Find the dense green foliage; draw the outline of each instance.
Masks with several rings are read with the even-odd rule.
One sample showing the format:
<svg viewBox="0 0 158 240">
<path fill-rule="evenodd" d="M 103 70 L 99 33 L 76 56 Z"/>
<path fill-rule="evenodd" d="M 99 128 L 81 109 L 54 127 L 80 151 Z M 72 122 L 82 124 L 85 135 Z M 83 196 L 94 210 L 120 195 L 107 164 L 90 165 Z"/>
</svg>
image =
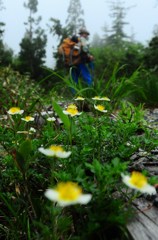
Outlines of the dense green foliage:
<svg viewBox="0 0 158 240">
<path fill-rule="evenodd" d="M 144 58 L 145 60 L 146 67 L 152 69 L 152 70 L 157 72 L 157 61 L 158 51 L 157 47 L 158 41 L 158 36 L 154 36 L 149 43 L 149 45 L 146 49 Z"/>
<path fill-rule="evenodd" d="M 1 39 L 0 42 L 0 62 L 1 66 L 5 66 L 12 65 L 13 57 L 13 50 L 11 49 L 7 46 L 6 47 Z"/>
<path fill-rule="evenodd" d="M 104 72 L 99 70 L 102 69 L 106 71 L 106 79 L 108 79 L 113 68 L 117 63 L 121 66 L 126 65 L 121 73 L 121 75 L 129 76 L 137 69 L 142 66 L 143 67 L 144 48 L 143 45 L 135 43 L 130 43 L 126 42 L 122 48 L 116 50 L 112 45 L 102 46 L 97 48 L 93 47 L 92 50 L 91 50 L 95 57 L 95 71 L 96 77 L 101 77 L 102 73 Z"/>
<path fill-rule="evenodd" d="M 128 234 L 126 230 L 126 223 L 134 213 L 131 200 L 136 197 L 132 191 L 123 191 L 125 187 L 121 180 L 121 174 L 128 172 L 128 167 L 132 161 L 129 157 L 140 148 L 149 151 L 157 145 L 157 131 L 147 127 L 147 123 L 144 118 L 145 111 L 142 105 L 136 107 L 125 99 L 130 96 L 131 90 L 125 80 L 124 84 L 117 85 L 117 66 L 111 74 L 111 79 L 103 92 L 100 81 L 95 88 L 84 89 L 82 85 L 76 87 L 76 96 L 79 94 L 85 97 L 85 101 L 76 101 L 69 93 L 69 98 L 65 99 L 58 90 L 53 88 L 48 95 L 42 94 L 40 85 L 33 84 L 29 78 L 7 68 L 1 69 L 0 78 L 2 106 L 0 130 L 1 174 L 0 212 L 2 218 L 0 230 L 0 237 L 4 239 L 44 239 L 88 239 L 128 239 Z M 47 188 L 53 187 L 58 183 L 69 181 L 75 182 L 82 187 L 84 192 L 92 194 L 92 200 L 86 205 L 79 204 L 63 208 L 54 203 L 53 204 L 43 195 Z M 41 146 L 48 147 L 53 144 L 63 146 L 66 151 L 71 151 L 71 155 L 67 158 L 48 157 L 38 151 Z M 66 115 L 62 112 L 70 103 L 76 104 L 82 115 L 71 117 Z M 7 111 L 12 107 L 19 107 L 25 111 L 21 115 L 12 115 Z M 91 99 L 96 95 L 109 96 L 112 101 L 99 101 Z M 93 106 L 101 103 L 108 112 L 99 112 Z M 63 86 L 72 88 L 71 82 L 63 77 Z M 26 122 L 21 119 L 27 116 L 35 117 L 32 122 Z M 138 71 L 130 79 L 130 85 L 137 77 Z M 50 122 L 46 118 L 54 116 L 55 122 Z M 120 87 L 126 87 L 126 96 Z M 120 108 L 118 113 L 116 110 L 116 106 Z M 8 94 L 12 97 L 7 98 Z"/>
<path fill-rule="evenodd" d="M 153 80 L 155 79 L 157 74 L 157 33 L 156 31 L 146 47 L 141 44 L 134 41 L 132 37 L 126 35 L 124 27 L 128 23 L 125 18 L 129 9 L 124 8 L 123 3 L 115 3 L 110 4 L 112 23 L 111 29 L 103 28 L 104 36 L 102 37 L 96 35 L 91 43 L 92 47 L 91 51 L 95 59 L 95 79 L 102 79 L 103 75 L 106 82 L 109 77 L 115 65 L 119 64 L 120 67 L 126 65 L 119 73 L 123 76 L 129 76 L 140 67 L 144 70 L 148 72 L 152 71 Z M 44 76 L 47 76 L 46 68 L 45 64 L 47 36 L 44 29 L 41 28 L 41 16 L 37 17 L 36 15 L 38 11 L 38 0 L 27 0 L 24 5 L 29 12 L 28 20 L 24 23 L 26 27 L 25 35 L 20 43 L 20 53 L 15 57 L 13 52 L 3 41 L 3 34 L 5 31 L 5 23 L 0 22 L 0 56 L 1 66 L 6 66 L 11 65 L 16 70 L 23 74 L 24 73 L 30 74 L 30 75 L 34 80 L 38 81 L 42 80 Z M 84 14 L 81 3 L 80 1 L 71 1 L 67 10 L 68 15 L 65 24 L 61 24 L 60 20 L 52 17 L 49 24 L 48 24 L 50 32 L 52 35 L 52 43 L 54 38 L 58 37 L 58 47 L 62 39 L 77 33 L 80 28 L 86 25 L 84 18 Z M 61 75 L 68 73 L 66 69 L 63 74 L 63 62 L 60 58 L 55 48 L 52 54 L 56 61 L 56 65 L 55 70 Z M 0 10 L 3 10 L 2 0 L 0 3 Z M 56 84 L 56 81 L 53 81 L 52 84 Z M 106 74 L 104 74 L 105 70 Z"/>
</svg>

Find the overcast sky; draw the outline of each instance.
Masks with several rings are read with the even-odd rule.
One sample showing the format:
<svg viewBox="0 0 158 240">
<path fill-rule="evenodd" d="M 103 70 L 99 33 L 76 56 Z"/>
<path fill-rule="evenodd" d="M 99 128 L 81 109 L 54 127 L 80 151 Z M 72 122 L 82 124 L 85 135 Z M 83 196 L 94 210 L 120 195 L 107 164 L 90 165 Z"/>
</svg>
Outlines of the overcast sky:
<svg viewBox="0 0 158 240">
<path fill-rule="evenodd" d="M 134 39 L 146 45 L 153 35 L 153 30 L 155 25 L 158 24 L 158 0 L 122 0 L 125 7 L 133 7 L 128 10 L 125 20 L 129 23 L 124 30 L 129 35 L 134 34 Z M 8 46 L 12 48 L 16 54 L 19 52 L 19 44 L 21 40 L 24 35 L 25 29 L 24 22 L 26 22 L 28 18 L 28 10 L 23 7 L 24 0 L 3 0 L 4 5 L 6 9 L 1 12 L 1 16 L 0 20 L 6 23 L 5 29 L 4 40 Z M 48 40 L 47 49 L 47 65 L 50 67 L 54 65 L 52 57 L 53 46 L 56 47 L 56 40 L 50 35 L 46 24 L 48 24 L 51 17 L 55 18 L 60 19 L 62 24 L 64 24 L 67 17 L 67 11 L 70 1 L 71 0 L 39 0 L 38 11 L 37 16 L 42 16 L 42 20 L 41 24 L 43 28 L 47 29 Z M 111 0 L 80 0 L 84 11 L 84 16 L 86 25 L 91 34 L 90 41 L 95 33 L 97 33 L 101 36 L 104 34 L 102 29 L 105 24 L 110 27 L 112 19 L 109 17 L 110 11 L 109 4 Z"/>
</svg>

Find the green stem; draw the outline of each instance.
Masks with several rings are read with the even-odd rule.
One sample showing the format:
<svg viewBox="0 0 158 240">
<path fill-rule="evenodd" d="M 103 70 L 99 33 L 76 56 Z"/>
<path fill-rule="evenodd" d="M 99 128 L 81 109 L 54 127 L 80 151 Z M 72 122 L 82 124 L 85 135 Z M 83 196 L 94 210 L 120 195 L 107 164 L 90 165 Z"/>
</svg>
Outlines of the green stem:
<svg viewBox="0 0 158 240">
<path fill-rule="evenodd" d="M 29 190 L 28 185 L 27 178 L 26 180 L 26 176 L 27 175 L 23 174 L 24 183 L 25 193 L 27 197 L 31 207 L 33 215 L 34 215 L 34 218 L 37 218 L 36 212 L 32 202 Z M 29 213 L 31 220 L 33 220 L 32 217 L 33 216 Z"/>
<path fill-rule="evenodd" d="M 72 135 L 73 123 L 72 116 L 70 119 L 70 123 L 69 136 L 69 143 L 72 148 Z"/>
</svg>

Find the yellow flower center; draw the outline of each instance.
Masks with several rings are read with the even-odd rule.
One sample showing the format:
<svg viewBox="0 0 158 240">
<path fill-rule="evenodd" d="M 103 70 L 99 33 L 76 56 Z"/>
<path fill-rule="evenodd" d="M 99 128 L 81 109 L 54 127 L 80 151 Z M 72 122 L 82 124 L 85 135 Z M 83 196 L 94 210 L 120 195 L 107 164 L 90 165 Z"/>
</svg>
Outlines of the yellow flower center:
<svg viewBox="0 0 158 240">
<path fill-rule="evenodd" d="M 77 200 L 80 195 L 82 194 L 82 190 L 76 183 L 70 182 L 65 183 L 61 182 L 62 183 L 59 183 L 56 189 L 58 191 L 59 195 L 59 199 L 65 201 L 72 201 Z"/>
<path fill-rule="evenodd" d="M 52 145 L 48 148 L 51 150 L 55 152 L 64 152 L 63 148 L 60 146 Z"/>
<path fill-rule="evenodd" d="M 131 176 L 130 183 L 132 184 L 138 188 L 142 188 L 143 187 L 147 184 L 147 178 L 145 176 L 138 172 L 134 171 L 133 171 Z"/>
<path fill-rule="evenodd" d="M 76 109 L 69 108 L 66 110 L 69 114 L 74 115 L 78 114 L 78 110 Z"/>
<path fill-rule="evenodd" d="M 28 121 L 32 120 L 32 117 L 31 116 L 27 116 L 26 115 L 25 120 Z"/>
<path fill-rule="evenodd" d="M 20 108 L 18 107 L 12 107 L 10 110 L 10 112 L 15 113 L 20 111 Z"/>
<path fill-rule="evenodd" d="M 101 105 L 97 105 L 97 109 L 101 111 L 102 111 L 106 108 L 105 107 Z"/>
</svg>

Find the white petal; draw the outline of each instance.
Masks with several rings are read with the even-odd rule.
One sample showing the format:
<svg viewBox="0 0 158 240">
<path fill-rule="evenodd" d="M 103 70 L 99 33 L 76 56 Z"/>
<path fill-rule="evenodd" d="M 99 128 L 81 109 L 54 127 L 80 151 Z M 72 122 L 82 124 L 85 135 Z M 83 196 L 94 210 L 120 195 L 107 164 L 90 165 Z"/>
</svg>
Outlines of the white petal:
<svg viewBox="0 0 158 240">
<path fill-rule="evenodd" d="M 44 112 L 41 112 L 41 116 L 44 116 L 48 114 L 46 111 L 42 111 Z"/>
<path fill-rule="evenodd" d="M 58 192 L 52 189 L 47 189 L 44 194 L 49 200 L 54 201 L 58 201 L 58 196 L 59 196 Z"/>
<path fill-rule="evenodd" d="M 65 151 L 63 152 L 57 152 L 56 155 L 57 157 L 62 158 L 68 158 L 70 156 L 71 152 L 70 151 L 66 152 Z"/>
<path fill-rule="evenodd" d="M 123 183 L 124 183 L 129 187 L 136 189 L 133 184 L 130 183 L 130 178 L 131 180 L 130 176 L 122 174 L 121 173 Z"/>
<path fill-rule="evenodd" d="M 55 113 L 52 111 L 48 111 L 48 113 L 49 115 Z"/>
<path fill-rule="evenodd" d="M 78 202 L 78 203 L 82 204 L 86 204 L 91 200 L 92 196 L 91 194 L 83 194 L 79 197 Z"/>
<path fill-rule="evenodd" d="M 94 97 L 91 99 L 96 100 L 101 100 L 101 98 L 99 97 Z"/>
<path fill-rule="evenodd" d="M 24 111 L 25 110 L 20 110 L 18 114 L 22 114 Z"/>
<path fill-rule="evenodd" d="M 77 112 L 79 113 L 71 114 L 70 112 L 70 116 L 73 117 L 78 116 L 82 114 L 82 112 Z"/>
<path fill-rule="evenodd" d="M 55 154 L 53 153 L 55 152 L 49 149 L 45 149 L 41 147 L 41 148 L 38 149 L 39 151 L 45 155 L 50 156 L 54 156 Z"/>
<path fill-rule="evenodd" d="M 143 193 L 146 193 L 150 195 L 156 195 L 157 193 L 155 187 L 152 186 L 148 184 L 147 184 L 142 188 L 139 190 Z"/>
<path fill-rule="evenodd" d="M 31 127 L 29 131 L 32 132 L 36 132 L 36 129 L 32 127 Z"/>
<path fill-rule="evenodd" d="M 109 101 L 111 100 L 107 97 L 102 97 L 101 100 Z"/>
<path fill-rule="evenodd" d="M 121 174 L 123 183 L 127 185 L 129 187 L 135 189 L 137 189 L 137 187 L 136 187 L 132 184 L 130 183 L 131 177 L 127 175 Z"/>
<path fill-rule="evenodd" d="M 73 100 L 77 101 L 82 101 L 86 98 L 78 97 Z"/>
<path fill-rule="evenodd" d="M 54 117 L 50 117 L 46 119 L 48 120 L 46 121 L 53 121 L 53 123 L 56 119 Z"/>
<path fill-rule="evenodd" d="M 63 110 L 63 113 L 67 115 L 71 114 L 65 110 Z"/>
<path fill-rule="evenodd" d="M 58 204 L 59 206 L 64 207 L 77 204 L 79 202 L 77 200 L 73 201 L 66 201 L 58 200 Z"/>
<path fill-rule="evenodd" d="M 79 113 L 76 115 L 81 115 L 82 113 L 83 112 L 78 112 Z"/>
<path fill-rule="evenodd" d="M 92 196 L 91 194 L 82 194 L 78 199 L 70 201 L 66 201 L 60 200 L 58 198 L 58 205 L 62 207 L 64 207 L 77 204 L 86 204 L 91 200 Z"/>
</svg>

